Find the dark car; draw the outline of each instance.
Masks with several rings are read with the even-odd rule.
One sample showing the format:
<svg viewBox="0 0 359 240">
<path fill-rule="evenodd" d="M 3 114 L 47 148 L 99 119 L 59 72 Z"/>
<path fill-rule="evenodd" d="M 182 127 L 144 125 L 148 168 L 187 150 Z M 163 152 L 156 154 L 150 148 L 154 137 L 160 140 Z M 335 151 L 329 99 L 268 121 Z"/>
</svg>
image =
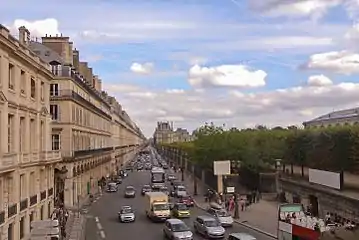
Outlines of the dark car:
<svg viewBox="0 0 359 240">
<path fill-rule="evenodd" d="M 132 186 L 127 186 L 125 189 L 125 194 L 124 192 L 125 198 L 134 198 L 136 194 L 135 188 Z"/>
<path fill-rule="evenodd" d="M 145 195 L 146 192 L 151 192 L 151 190 L 152 190 L 150 185 L 145 185 L 142 187 L 141 194 L 144 195 Z"/>
</svg>

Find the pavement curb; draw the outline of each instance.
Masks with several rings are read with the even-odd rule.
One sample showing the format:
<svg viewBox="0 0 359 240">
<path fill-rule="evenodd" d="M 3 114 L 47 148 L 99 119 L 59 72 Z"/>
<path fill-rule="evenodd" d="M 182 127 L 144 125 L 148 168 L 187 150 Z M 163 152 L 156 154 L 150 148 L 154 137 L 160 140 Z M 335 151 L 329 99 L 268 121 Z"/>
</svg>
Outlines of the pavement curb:
<svg viewBox="0 0 359 240">
<path fill-rule="evenodd" d="M 261 233 L 275 239 L 277 239 L 279 238 L 275 235 L 267 232 L 258 228 L 252 226 L 248 224 L 241 222 L 238 220 L 234 220 L 236 223 L 250 229 Z M 196 207 L 202 210 L 206 211 L 207 209 L 202 206 L 199 204 L 197 202 L 194 198 L 193 201 Z"/>
</svg>

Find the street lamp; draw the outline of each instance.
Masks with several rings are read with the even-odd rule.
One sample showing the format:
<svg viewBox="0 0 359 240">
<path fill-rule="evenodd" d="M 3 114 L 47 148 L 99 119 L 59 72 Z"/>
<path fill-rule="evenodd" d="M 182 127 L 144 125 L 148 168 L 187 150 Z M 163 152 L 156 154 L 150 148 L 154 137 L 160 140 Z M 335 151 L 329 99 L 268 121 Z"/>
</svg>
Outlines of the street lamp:
<svg viewBox="0 0 359 240">
<path fill-rule="evenodd" d="M 198 195 L 197 188 L 197 178 L 194 173 L 194 183 L 193 181 L 194 185 L 194 196 L 197 196 Z"/>
<path fill-rule="evenodd" d="M 275 175 L 276 187 L 276 191 L 278 195 L 280 191 L 279 186 L 279 175 L 282 159 L 276 159 L 275 162 L 275 167 L 276 171 Z"/>
</svg>

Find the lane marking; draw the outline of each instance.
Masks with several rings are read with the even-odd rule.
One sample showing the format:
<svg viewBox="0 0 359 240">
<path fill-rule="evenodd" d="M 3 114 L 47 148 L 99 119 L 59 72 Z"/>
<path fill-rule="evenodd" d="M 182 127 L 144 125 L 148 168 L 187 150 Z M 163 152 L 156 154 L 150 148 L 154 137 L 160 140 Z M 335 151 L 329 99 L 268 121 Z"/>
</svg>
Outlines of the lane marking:
<svg viewBox="0 0 359 240">
<path fill-rule="evenodd" d="M 102 239 L 105 239 L 106 237 L 104 231 L 100 231 L 100 235 Z"/>
<path fill-rule="evenodd" d="M 100 230 L 102 230 L 102 227 L 100 223 L 97 223 L 97 228 Z"/>
<path fill-rule="evenodd" d="M 99 218 L 97 217 L 95 217 L 95 221 L 98 223 L 99 222 Z"/>
</svg>

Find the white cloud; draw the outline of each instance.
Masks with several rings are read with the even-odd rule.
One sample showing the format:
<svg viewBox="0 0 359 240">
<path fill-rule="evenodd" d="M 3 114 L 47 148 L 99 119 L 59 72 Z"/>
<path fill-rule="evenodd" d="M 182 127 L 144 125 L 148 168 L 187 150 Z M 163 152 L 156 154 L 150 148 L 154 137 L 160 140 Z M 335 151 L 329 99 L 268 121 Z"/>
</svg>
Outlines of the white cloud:
<svg viewBox="0 0 359 240">
<path fill-rule="evenodd" d="M 310 56 L 309 60 L 303 67 L 308 69 L 321 70 L 330 71 L 339 73 L 349 75 L 356 73 L 359 73 L 359 54 L 354 53 L 346 51 L 341 51 L 339 52 L 333 51 L 331 52 L 321 53 Z"/>
<path fill-rule="evenodd" d="M 129 84 L 109 84 L 109 85 L 105 83 L 104 85 L 103 83 L 103 88 L 112 93 L 120 93 L 133 92 L 140 91 L 141 89 L 140 87 L 135 85 Z"/>
<path fill-rule="evenodd" d="M 332 80 L 327 77 L 323 75 L 314 75 L 309 77 L 307 82 L 309 86 L 314 86 L 319 87 L 332 85 L 333 84 Z"/>
<path fill-rule="evenodd" d="M 180 127 L 186 127 L 191 131 L 205 122 L 226 123 L 226 126 L 236 126 L 240 127 L 253 126 L 257 124 L 263 124 L 268 126 L 300 124 L 304 121 L 314 118 L 319 115 L 332 111 L 332 109 L 340 109 L 355 106 L 359 104 L 359 84 L 355 83 L 341 83 L 339 84 L 312 86 L 308 85 L 255 93 L 247 93 L 233 90 L 228 93 L 221 91 L 184 91 L 180 94 L 170 91 L 154 91 L 152 97 L 139 97 L 139 95 L 124 95 L 120 93 L 116 95 L 119 100 L 129 113 L 139 124 L 148 136 L 152 134 L 155 127 L 156 121 L 169 119 L 175 121 L 175 126 Z M 143 89 L 142 94 L 149 91 Z"/>
<path fill-rule="evenodd" d="M 198 65 L 194 65 L 189 71 L 188 78 L 188 82 L 194 87 L 225 87 L 260 87 L 265 85 L 265 80 L 267 73 L 262 70 L 250 70 L 247 66 L 243 65 L 223 65 L 212 67 L 202 67 Z"/>
<path fill-rule="evenodd" d="M 154 69 L 154 64 L 152 63 L 146 62 L 148 63 L 142 63 L 144 64 L 138 63 L 132 63 L 130 69 L 133 73 L 146 75 L 152 73 L 152 72 Z"/>
<path fill-rule="evenodd" d="M 265 0 L 267 1 L 259 0 L 250 0 L 250 4 L 253 9 L 258 10 L 265 14 L 269 16 L 276 17 L 284 16 L 295 17 L 303 17 L 310 16 L 314 18 L 319 18 L 323 16 L 329 9 L 338 5 L 344 1 L 342 0 L 290 0 L 292 1 L 284 0 Z"/>
<path fill-rule="evenodd" d="M 55 36 L 56 34 L 60 34 L 59 28 L 59 24 L 57 20 L 53 18 L 48 18 L 46 19 L 33 21 L 29 21 L 21 19 L 17 19 L 9 26 L 8 26 L 13 35 L 18 35 L 18 29 L 19 27 L 24 26 L 28 29 L 33 37 L 42 37 L 46 35 L 46 34 Z"/>
</svg>

